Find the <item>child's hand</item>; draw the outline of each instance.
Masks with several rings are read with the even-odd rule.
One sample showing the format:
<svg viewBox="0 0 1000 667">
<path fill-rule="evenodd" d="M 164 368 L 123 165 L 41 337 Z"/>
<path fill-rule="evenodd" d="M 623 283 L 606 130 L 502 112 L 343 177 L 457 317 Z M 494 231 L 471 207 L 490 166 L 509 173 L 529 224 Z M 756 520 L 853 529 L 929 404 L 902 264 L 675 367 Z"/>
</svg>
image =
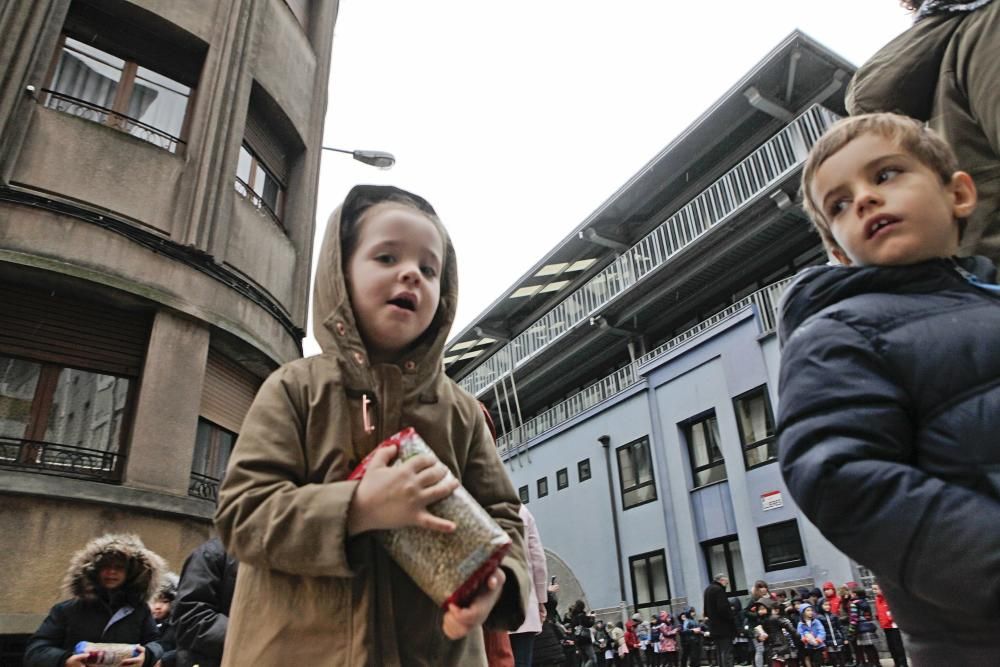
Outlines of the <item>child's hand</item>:
<svg viewBox="0 0 1000 667">
<path fill-rule="evenodd" d="M 442 628 L 446 636 L 452 640 L 460 639 L 475 627 L 482 625 L 498 600 L 505 580 L 505 576 L 502 570 L 498 568 L 488 577 L 486 589 L 482 591 L 474 598 L 469 607 L 461 608 L 454 604 L 450 604 L 443 620 Z"/>
<path fill-rule="evenodd" d="M 64 667 L 85 667 L 87 658 L 89 654 L 87 653 L 81 653 L 79 654 L 75 654 L 66 659 L 64 663 Z"/>
<path fill-rule="evenodd" d="M 138 646 L 139 655 L 124 660 L 119 664 L 123 667 L 128 667 L 141 666 L 145 660 L 145 647 L 141 645 Z"/>
<path fill-rule="evenodd" d="M 444 464 L 427 455 L 415 456 L 398 466 L 389 466 L 399 450 L 396 446 L 385 446 L 378 449 L 370 461 L 356 491 L 348 512 L 348 533 L 352 535 L 371 530 L 388 529 L 417 526 L 442 532 L 451 532 L 456 528 L 454 523 L 436 516 L 426 510 L 427 506 L 450 495 L 460 484 Z"/>
</svg>

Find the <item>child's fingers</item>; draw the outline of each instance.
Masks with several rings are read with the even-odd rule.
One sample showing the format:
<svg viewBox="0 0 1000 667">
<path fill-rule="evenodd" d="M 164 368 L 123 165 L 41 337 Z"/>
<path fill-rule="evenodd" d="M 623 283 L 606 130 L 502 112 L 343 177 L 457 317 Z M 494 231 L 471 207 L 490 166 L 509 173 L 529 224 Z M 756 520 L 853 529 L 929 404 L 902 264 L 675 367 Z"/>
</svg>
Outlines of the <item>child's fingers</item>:
<svg viewBox="0 0 1000 667">
<path fill-rule="evenodd" d="M 444 463 L 438 462 L 433 465 L 425 468 L 416 473 L 414 478 L 417 485 L 421 488 L 430 487 L 448 476 L 450 471 Z"/>
<path fill-rule="evenodd" d="M 416 525 L 420 527 L 432 530 L 437 532 L 448 533 L 454 532 L 456 526 L 454 522 L 438 517 L 425 509 L 418 512 L 416 519 Z"/>
<path fill-rule="evenodd" d="M 419 473 L 426 469 L 434 466 L 439 462 L 435 457 L 428 454 L 420 454 L 409 459 L 403 464 L 404 468 L 414 474 Z"/>
<path fill-rule="evenodd" d="M 395 445 L 385 445 L 377 448 L 369 461 L 367 465 L 367 469 L 387 466 L 394 460 L 399 448 Z"/>
<path fill-rule="evenodd" d="M 451 473 L 446 473 L 444 476 L 432 485 L 421 490 L 420 495 L 420 501 L 426 506 L 451 495 L 459 485 L 458 481 Z"/>
</svg>

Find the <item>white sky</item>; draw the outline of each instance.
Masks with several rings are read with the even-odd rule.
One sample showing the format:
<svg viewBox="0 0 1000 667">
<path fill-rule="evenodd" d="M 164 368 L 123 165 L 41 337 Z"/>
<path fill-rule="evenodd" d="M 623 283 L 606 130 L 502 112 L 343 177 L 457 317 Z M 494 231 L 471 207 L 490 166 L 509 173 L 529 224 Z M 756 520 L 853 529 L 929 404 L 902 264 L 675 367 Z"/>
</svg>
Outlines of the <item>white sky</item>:
<svg viewBox="0 0 1000 667">
<path fill-rule="evenodd" d="M 317 210 L 317 253 L 328 216 L 355 183 L 394 184 L 429 199 L 452 235 L 459 262 L 460 301 L 453 335 L 473 319 L 797 27 L 856 65 L 910 25 L 911 17 L 893 0 L 695 0 L 510 0 L 501 3 L 470 0 L 341 0 L 333 45 L 333 60 L 324 144 L 341 148 L 385 150 L 396 155 L 397 165 L 385 172 L 336 153 L 323 153 Z M 318 353 L 309 324 L 305 355 Z"/>
</svg>

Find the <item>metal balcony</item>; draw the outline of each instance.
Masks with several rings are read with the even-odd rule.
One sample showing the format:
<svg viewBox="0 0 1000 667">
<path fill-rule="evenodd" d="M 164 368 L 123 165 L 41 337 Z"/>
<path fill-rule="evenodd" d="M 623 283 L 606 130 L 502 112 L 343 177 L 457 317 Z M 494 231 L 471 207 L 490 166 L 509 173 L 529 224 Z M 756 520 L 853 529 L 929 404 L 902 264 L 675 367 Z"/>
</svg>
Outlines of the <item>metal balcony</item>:
<svg viewBox="0 0 1000 667">
<path fill-rule="evenodd" d="M 646 277 L 663 267 L 676 255 L 714 228 L 736 218 L 742 210 L 771 193 L 776 185 L 802 166 L 812 145 L 839 116 L 821 106 L 814 105 L 790 123 L 614 261 L 483 363 L 461 381 L 461 386 L 474 395 L 481 396 L 501 379 L 550 346 L 575 327 L 588 321 L 614 300 L 632 289 Z"/>
<path fill-rule="evenodd" d="M 501 457 L 506 458 L 515 454 L 521 445 L 553 428 L 565 423 L 592 407 L 642 382 L 640 368 L 686 343 L 709 332 L 746 309 L 753 307 L 756 312 L 761 335 L 776 330 L 778 318 L 777 310 L 781 294 L 792 278 L 786 278 L 764 287 L 709 317 L 624 367 L 609 375 L 503 435 L 498 437 L 497 443 Z"/>
</svg>

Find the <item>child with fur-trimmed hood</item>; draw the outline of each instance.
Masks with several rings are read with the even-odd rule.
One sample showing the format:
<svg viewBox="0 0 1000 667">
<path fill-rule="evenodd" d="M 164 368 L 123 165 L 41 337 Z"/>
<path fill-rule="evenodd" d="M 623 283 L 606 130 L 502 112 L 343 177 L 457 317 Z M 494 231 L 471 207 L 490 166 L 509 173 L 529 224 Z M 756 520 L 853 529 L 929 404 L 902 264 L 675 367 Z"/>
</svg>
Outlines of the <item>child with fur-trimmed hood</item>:
<svg viewBox="0 0 1000 667">
<path fill-rule="evenodd" d="M 55 605 L 29 642 L 23 664 L 27 667 L 82 667 L 87 654 L 74 654 L 74 647 L 79 642 L 138 644 L 141 654 L 122 663 L 126 667 L 151 667 L 161 658 L 162 650 L 157 641 L 157 629 L 147 602 L 159 590 L 166 567 L 162 558 L 147 548 L 137 536 L 125 534 L 108 534 L 92 540 L 73 556 L 63 582 L 64 589 L 71 598 Z"/>
</svg>

